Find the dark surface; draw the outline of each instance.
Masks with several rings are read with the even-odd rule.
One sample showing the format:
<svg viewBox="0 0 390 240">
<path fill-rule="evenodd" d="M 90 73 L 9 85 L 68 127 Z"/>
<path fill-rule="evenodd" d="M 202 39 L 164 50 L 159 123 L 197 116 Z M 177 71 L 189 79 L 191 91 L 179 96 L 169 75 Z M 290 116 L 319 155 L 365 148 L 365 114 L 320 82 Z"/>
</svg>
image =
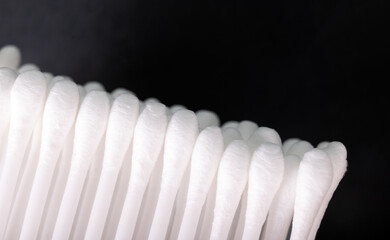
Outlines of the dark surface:
<svg viewBox="0 0 390 240">
<path fill-rule="evenodd" d="M 298 137 L 316 144 L 323 140 L 337 140 L 343 142 L 348 150 L 349 168 L 329 206 L 318 235 L 318 239 L 379 239 L 387 229 L 385 218 L 389 215 L 385 205 L 389 203 L 388 150 L 388 132 L 384 125 L 389 125 L 388 88 L 384 86 L 389 79 L 389 25 L 385 23 L 386 1 L 234 1 L 133 1 L 58 1 L 48 0 L 41 4 L 25 1 L 6 0 L 0 2 L 0 45 L 15 44 L 21 48 L 24 62 L 31 62 L 40 66 L 42 70 L 71 76 L 76 82 L 99 81 L 110 91 L 120 86 L 134 91 L 141 99 L 155 97 L 167 105 L 181 104 L 193 110 L 208 109 L 217 112 L 223 121 L 247 119 L 276 129 L 283 139 Z"/>
</svg>

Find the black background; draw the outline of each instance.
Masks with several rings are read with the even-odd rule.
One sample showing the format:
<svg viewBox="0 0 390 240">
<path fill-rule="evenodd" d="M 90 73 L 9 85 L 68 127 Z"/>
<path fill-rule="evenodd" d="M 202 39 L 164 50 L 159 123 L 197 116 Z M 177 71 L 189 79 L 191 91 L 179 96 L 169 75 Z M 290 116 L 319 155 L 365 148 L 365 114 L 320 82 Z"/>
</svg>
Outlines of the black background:
<svg viewBox="0 0 390 240">
<path fill-rule="evenodd" d="M 330 204 L 318 234 L 318 239 L 379 239 L 388 234 L 387 225 L 389 197 L 389 185 L 388 132 L 384 125 L 389 125 L 388 88 L 385 84 L 389 81 L 389 27 L 385 14 L 389 12 L 385 1 L 331 1 L 230 1 L 178 0 L 68 1 L 48 0 L 43 2 L 6 0 L 0 2 L 0 45 L 15 44 L 22 50 L 24 63 L 31 62 L 56 75 L 64 74 L 70 76 L 78 83 L 93 81 L 101 82 L 109 92 L 120 86 L 134 91 L 140 99 L 155 97 L 167 105 L 181 104 L 193 110 L 208 109 L 217 112 L 223 122 L 230 120 L 252 120 L 261 125 L 275 128 L 284 140 L 290 137 L 296 137 L 307 140 L 315 144 L 323 140 L 337 140 L 343 142 L 348 150 L 348 170 Z"/>
</svg>

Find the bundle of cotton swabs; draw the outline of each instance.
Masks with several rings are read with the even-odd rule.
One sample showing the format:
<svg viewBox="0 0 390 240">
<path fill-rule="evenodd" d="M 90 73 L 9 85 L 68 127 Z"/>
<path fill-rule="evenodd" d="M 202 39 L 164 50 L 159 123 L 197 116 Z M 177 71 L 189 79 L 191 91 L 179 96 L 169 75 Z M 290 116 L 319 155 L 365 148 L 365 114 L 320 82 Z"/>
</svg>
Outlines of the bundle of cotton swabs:
<svg viewBox="0 0 390 240">
<path fill-rule="evenodd" d="M 346 170 L 346 149 L 341 142 L 322 142 L 315 148 L 305 140 L 289 139 L 283 143 L 275 130 L 265 127 L 260 127 L 252 121 L 228 122 L 220 126 L 216 113 L 205 110 L 193 112 L 180 105 L 168 107 L 153 98 L 141 101 L 130 91 L 120 88 L 108 94 L 100 83 L 90 82 L 83 86 L 77 85 L 68 77 L 42 73 L 33 63 L 19 67 L 21 59 L 19 50 L 13 46 L 5 46 L 0 52 L 0 239 L 184 239 L 291 239 L 295 240 L 314 239 L 329 202 Z"/>
</svg>

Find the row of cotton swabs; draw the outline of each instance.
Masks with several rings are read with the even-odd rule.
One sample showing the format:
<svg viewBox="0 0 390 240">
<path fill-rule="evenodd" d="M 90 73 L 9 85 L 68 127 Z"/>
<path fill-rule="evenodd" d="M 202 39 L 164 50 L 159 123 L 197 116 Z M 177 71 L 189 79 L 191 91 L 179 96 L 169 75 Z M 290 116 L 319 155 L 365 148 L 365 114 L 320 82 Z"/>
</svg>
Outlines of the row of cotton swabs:
<svg viewBox="0 0 390 240">
<path fill-rule="evenodd" d="M 218 117 L 212 112 L 203 110 L 195 113 L 179 105 L 167 107 L 154 98 L 140 102 L 132 92 L 120 88 L 110 94 L 98 83 L 89 83 L 83 86 L 77 85 L 68 77 L 39 72 L 37 65 L 29 64 L 19 67 L 20 53 L 16 47 L 6 46 L 0 52 L 0 68 L 0 84 L 0 238 L 5 239 L 243 239 L 314 239 L 328 204 L 346 170 L 346 150 L 340 142 L 322 142 L 315 149 L 310 143 L 297 139 L 289 139 L 283 143 L 275 130 L 247 121 L 226 123 L 220 127 Z"/>
</svg>

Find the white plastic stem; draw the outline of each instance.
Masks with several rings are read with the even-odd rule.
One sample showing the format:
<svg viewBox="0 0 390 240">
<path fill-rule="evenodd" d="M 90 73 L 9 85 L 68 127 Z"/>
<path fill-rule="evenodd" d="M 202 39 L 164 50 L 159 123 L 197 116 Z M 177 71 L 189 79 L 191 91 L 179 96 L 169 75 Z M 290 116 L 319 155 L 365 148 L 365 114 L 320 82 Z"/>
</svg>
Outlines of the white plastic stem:
<svg viewBox="0 0 390 240">
<path fill-rule="evenodd" d="M 127 193 L 117 231 L 115 239 L 131 239 L 133 235 L 143 197 L 153 169 L 157 161 L 164 142 L 164 140 L 167 124 L 166 107 L 160 103 L 152 102 L 147 105 L 140 116 L 135 129 L 133 149 L 132 164 L 130 178 Z"/>
<path fill-rule="evenodd" d="M 10 102 L 12 111 L 11 111 L 9 132 L 8 135 L 8 145 L 3 165 L 3 169 L 0 180 L 0 208 L 2 212 L 0 215 L 0 238 L 2 238 L 5 230 L 14 195 L 19 174 L 24 155 L 34 128 L 38 118 L 41 113 L 46 95 L 46 81 L 42 73 L 35 71 L 31 71 L 19 75 L 16 80 L 11 91 Z"/>
<path fill-rule="evenodd" d="M 73 153 L 71 167 L 59 212 L 53 235 L 53 239 L 68 239 L 70 234 L 73 222 L 85 180 L 94 155 L 105 131 L 109 112 L 109 98 L 105 92 L 95 91 L 91 91 L 86 96 L 80 108 L 76 123 Z"/>
<path fill-rule="evenodd" d="M 322 202 L 310 232 L 308 240 L 314 240 L 322 219 L 325 213 L 327 207 L 339 183 L 343 177 L 347 169 L 347 153 L 346 149 L 342 143 L 338 142 L 333 142 L 329 143 L 325 143 L 321 144 L 326 146 L 324 149 L 331 161 L 333 168 L 333 176 L 331 185 L 323 201 Z"/>
<path fill-rule="evenodd" d="M 164 163 L 161 181 L 161 186 L 160 193 L 151 229 L 149 235 L 149 239 L 160 239 L 166 236 L 168 226 L 174 203 L 179 186 L 191 157 L 193 147 L 199 133 L 198 126 L 198 122 L 196 116 L 192 111 L 186 110 L 178 110 L 172 117 L 169 123 L 165 140 L 164 153 Z"/>
<path fill-rule="evenodd" d="M 248 188 L 248 194 L 247 207 L 245 217 L 245 225 L 242 239 L 259 239 L 263 224 L 264 224 L 270 206 L 274 196 L 278 189 L 283 177 L 284 171 L 284 158 L 280 145 L 269 143 L 265 143 L 260 145 L 253 154 L 249 171 Z"/>
<path fill-rule="evenodd" d="M 313 149 L 306 153 L 305 153 L 301 162 L 298 173 L 296 187 L 296 197 L 294 207 L 293 226 L 292 224 L 291 240 L 295 240 L 308 239 L 312 226 L 322 202 L 332 182 L 333 174 L 333 169 L 331 161 L 325 152 L 319 149 Z"/>
</svg>

